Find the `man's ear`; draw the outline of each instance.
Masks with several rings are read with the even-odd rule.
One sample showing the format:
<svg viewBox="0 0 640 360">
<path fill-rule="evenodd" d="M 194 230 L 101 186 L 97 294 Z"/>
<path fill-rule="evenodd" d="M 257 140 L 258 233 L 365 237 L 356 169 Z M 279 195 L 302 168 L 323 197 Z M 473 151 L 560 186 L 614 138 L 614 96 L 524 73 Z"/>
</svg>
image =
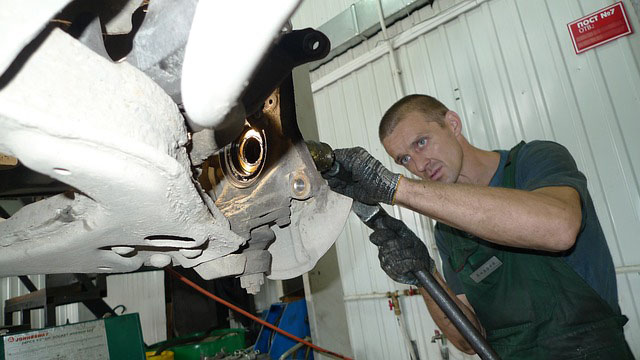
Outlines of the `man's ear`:
<svg viewBox="0 0 640 360">
<path fill-rule="evenodd" d="M 461 134 L 462 127 L 461 120 L 457 113 L 449 110 L 445 115 L 445 123 L 453 132 L 455 136 L 457 136 Z"/>
</svg>

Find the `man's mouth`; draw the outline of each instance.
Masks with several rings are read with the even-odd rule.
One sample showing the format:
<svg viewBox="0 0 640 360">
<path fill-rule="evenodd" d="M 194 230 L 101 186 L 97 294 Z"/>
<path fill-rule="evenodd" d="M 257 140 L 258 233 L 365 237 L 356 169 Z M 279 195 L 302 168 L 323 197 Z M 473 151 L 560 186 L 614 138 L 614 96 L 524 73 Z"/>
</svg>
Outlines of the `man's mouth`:
<svg viewBox="0 0 640 360">
<path fill-rule="evenodd" d="M 438 166 L 432 173 L 431 171 L 430 180 L 435 181 L 439 178 L 442 172 L 442 166 Z"/>
</svg>

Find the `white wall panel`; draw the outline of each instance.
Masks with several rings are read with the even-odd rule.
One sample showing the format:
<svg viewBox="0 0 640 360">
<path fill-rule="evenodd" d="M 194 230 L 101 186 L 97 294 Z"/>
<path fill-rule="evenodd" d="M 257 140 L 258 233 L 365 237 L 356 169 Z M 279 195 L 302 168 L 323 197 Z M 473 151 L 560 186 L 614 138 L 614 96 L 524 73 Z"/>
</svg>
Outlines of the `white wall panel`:
<svg viewBox="0 0 640 360">
<path fill-rule="evenodd" d="M 350 0 L 303 0 L 292 17 L 292 22 L 294 25 L 299 24 L 304 24 L 301 26 L 316 28 L 325 23 L 345 10 L 356 1 Z"/>
<path fill-rule="evenodd" d="M 282 281 L 280 280 L 273 280 L 266 278 L 264 284 L 262 285 L 258 294 L 254 295 L 254 301 L 256 312 L 259 313 L 263 311 L 268 311 L 271 305 L 280 301 L 279 299 L 284 295 Z"/>
<path fill-rule="evenodd" d="M 104 299 L 107 304 L 113 308 L 119 305 L 124 305 L 126 308 L 126 313 L 139 313 L 144 340 L 146 344 L 150 345 L 167 339 L 166 326 L 165 292 L 164 281 L 164 272 L 163 270 L 125 274 L 111 275 L 107 277 L 107 295 Z"/>
<path fill-rule="evenodd" d="M 453 6 L 475 3 L 479 6 L 397 48 L 397 56 L 406 92 L 432 94 L 461 115 L 465 134 L 473 144 L 486 149 L 509 148 L 520 140 L 549 139 L 566 145 L 589 180 L 589 188 L 617 267 L 640 264 L 640 244 L 637 239 L 640 229 L 640 114 L 640 25 L 630 0 L 624 2 L 636 33 L 576 56 L 565 24 L 614 2 L 603 0 L 502 0 L 472 1 L 436 0 L 433 8 L 426 7 L 393 26 L 389 32 L 396 35 Z M 323 87 L 315 87 L 314 98 L 321 140 L 335 147 L 363 146 L 395 171 L 402 171 L 386 155 L 377 138 L 377 126 L 382 113 L 401 96 L 395 93 L 387 56 L 352 67 L 355 71 L 338 76 L 342 67 L 355 65 L 375 48 L 383 45 L 378 35 L 311 73 L 312 83 L 325 83 L 330 78 L 336 80 Z M 401 336 L 384 299 L 346 301 L 350 335 L 355 357 L 369 359 L 408 358 Z M 404 286 L 391 282 L 379 268 L 376 251 L 368 241 L 368 231 L 353 216 L 336 244 L 345 296 L 385 291 Z M 640 273 L 626 273 L 617 275 L 621 308 L 631 321 L 625 327 L 625 333 L 636 356 L 640 356 Z M 403 299 L 411 337 L 418 340 L 422 359 L 439 359 L 436 346 L 429 342 L 434 327 L 420 298 Z M 429 222 L 406 210 L 393 209 L 432 246 Z"/>
</svg>

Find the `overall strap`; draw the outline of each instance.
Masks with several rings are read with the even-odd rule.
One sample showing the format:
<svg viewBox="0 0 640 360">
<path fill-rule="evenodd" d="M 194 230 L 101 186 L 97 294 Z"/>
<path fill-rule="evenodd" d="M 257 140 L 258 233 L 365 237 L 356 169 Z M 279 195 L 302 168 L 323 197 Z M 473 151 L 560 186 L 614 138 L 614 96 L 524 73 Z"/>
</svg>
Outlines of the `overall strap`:
<svg viewBox="0 0 640 360">
<path fill-rule="evenodd" d="M 510 150 L 504 170 L 504 174 L 502 184 L 503 187 L 512 188 L 516 187 L 515 175 L 516 177 L 516 167 L 517 157 L 518 153 L 522 147 L 526 144 L 524 140 L 519 143 Z"/>
</svg>

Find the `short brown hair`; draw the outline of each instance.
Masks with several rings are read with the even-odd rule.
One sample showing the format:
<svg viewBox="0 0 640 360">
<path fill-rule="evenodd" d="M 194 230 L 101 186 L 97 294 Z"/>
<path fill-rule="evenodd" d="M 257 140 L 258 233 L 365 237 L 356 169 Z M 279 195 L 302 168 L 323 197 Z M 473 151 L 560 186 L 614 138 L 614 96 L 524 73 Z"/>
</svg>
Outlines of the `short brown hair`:
<svg viewBox="0 0 640 360">
<path fill-rule="evenodd" d="M 414 94 L 406 96 L 399 100 L 386 111 L 381 120 L 379 127 L 379 137 L 381 141 L 392 133 L 399 122 L 411 113 L 416 112 L 426 115 L 427 121 L 432 121 L 436 122 L 442 126 L 444 125 L 444 117 L 449 110 L 446 106 L 436 99 L 427 95 Z"/>
</svg>

